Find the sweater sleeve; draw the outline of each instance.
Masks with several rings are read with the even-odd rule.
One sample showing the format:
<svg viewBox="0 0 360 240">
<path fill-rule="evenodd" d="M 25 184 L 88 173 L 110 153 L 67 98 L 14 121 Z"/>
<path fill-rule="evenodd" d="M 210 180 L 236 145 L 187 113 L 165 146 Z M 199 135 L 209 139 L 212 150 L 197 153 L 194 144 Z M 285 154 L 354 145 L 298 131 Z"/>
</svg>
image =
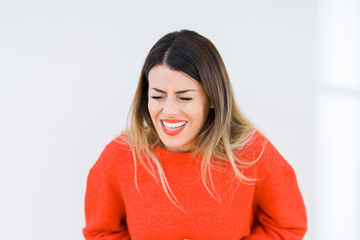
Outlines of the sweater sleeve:
<svg viewBox="0 0 360 240">
<path fill-rule="evenodd" d="M 254 225 L 250 235 L 244 238 L 244 240 L 262 240 L 269 239 L 276 240 L 280 239 L 295 240 L 299 240 L 303 238 L 307 230 L 307 219 L 305 205 L 299 188 L 297 182 L 294 170 L 285 160 L 270 142 L 267 142 L 263 155 L 259 161 L 258 172 L 261 179 L 257 183 L 255 189 L 255 203 L 254 216 L 256 224 Z"/>
<path fill-rule="evenodd" d="M 115 164 L 119 156 L 119 153 L 110 142 L 106 147 L 95 164 L 90 170 L 87 180 L 87 184 L 85 198 L 85 213 L 86 225 L 83 231 L 85 239 L 90 240 L 128 240 L 131 239 L 127 230 L 126 221 L 125 209 L 121 194 L 120 188 L 118 183 L 119 179 L 115 173 L 119 166 Z"/>
</svg>

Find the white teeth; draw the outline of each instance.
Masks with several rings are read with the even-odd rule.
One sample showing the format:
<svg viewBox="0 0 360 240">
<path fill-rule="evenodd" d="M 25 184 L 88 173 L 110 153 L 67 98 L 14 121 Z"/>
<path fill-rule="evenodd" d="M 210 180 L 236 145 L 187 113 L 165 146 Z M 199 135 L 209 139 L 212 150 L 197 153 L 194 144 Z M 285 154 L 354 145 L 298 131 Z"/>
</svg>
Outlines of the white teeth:
<svg viewBox="0 0 360 240">
<path fill-rule="evenodd" d="M 177 129 L 183 127 L 186 123 L 186 121 L 177 123 L 170 123 L 162 121 L 161 121 L 166 128 L 169 129 Z"/>
</svg>

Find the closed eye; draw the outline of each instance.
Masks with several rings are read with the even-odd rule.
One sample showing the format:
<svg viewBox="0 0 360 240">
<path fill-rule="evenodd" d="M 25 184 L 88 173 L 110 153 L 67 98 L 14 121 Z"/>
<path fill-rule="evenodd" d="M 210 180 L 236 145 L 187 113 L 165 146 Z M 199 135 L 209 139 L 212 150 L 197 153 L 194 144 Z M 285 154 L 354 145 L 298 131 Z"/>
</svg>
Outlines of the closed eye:
<svg viewBox="0 0 360 240">
<path fill-rule="evenodd" d="M 192 100 L 192 98 L 187 98 L 183 97 L 179 99 L 183 100 L 188 101 Z"/>
<path fill-rule="evenodd" d="M 159 96 L 151 96 L 151 98 L 156 99 L 161 99 L 163 97 Z"/>
</svg>

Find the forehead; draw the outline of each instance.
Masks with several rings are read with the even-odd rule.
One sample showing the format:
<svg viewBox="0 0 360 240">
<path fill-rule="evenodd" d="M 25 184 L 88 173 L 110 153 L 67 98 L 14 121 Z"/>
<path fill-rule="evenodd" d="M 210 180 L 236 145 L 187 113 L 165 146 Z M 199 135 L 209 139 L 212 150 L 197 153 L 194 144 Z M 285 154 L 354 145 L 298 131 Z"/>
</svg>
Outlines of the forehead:
<svg viewBox="0 0 360 240">
<path fill-rule="evenodd" d="M 168 66 L 164 65 L 155 65 L 149 72 L 148 79 L 150 88 L 152 87 L 169 88 L 174 88 L 178 89 L 191 88 L 196 90 L 202 88 L 202 85 L 200 83 L 183 72 L 170 69 Z"/>
</svg>

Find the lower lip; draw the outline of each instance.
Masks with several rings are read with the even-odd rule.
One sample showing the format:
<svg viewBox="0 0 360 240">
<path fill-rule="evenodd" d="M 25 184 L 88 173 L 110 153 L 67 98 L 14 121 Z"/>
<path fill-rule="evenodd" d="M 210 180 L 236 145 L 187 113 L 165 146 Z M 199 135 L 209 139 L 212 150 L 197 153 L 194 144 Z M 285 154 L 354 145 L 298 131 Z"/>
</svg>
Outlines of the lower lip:
<svg viewBox="0 0 360 240">
<path fill-rule="evenodd" d="M 173 136 L 178 134 L 183 131 L 187 124 L 187 121 L 181 128 L 174 130 L 170 130 L 165 127 L 161 121 L 161 125 L 164 132 L 168 135 Z"/>
</svg>

